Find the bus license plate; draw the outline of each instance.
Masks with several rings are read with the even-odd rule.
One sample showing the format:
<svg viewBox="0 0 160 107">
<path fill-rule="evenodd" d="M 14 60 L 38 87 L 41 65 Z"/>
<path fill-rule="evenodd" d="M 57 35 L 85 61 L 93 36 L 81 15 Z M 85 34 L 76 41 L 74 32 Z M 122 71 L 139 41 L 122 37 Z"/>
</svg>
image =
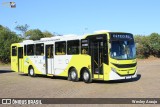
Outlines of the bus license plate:
<svg viewBox="0 0 160 107">
<path fill-rule="evenodd" d="M 131 76 L 126 76 L 126 79 L 131 79 Z"/>
</svg>

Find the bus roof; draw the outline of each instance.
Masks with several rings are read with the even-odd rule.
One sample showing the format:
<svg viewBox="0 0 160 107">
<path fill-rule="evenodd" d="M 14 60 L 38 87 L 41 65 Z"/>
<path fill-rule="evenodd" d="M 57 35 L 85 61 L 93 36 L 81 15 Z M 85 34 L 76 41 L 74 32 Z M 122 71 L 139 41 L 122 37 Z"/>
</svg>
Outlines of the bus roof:
<svg viewBox="0 0 160 107">
<path fill-rule="evenodd" d="M 56 36 L 52 37 L 42 38 L 39 40 L 34 40 L 36 41 L 30 40 L 24 40 L 22 43 L 26 44 L 24 43 L 28 44 L 37 43 L 47 42 L 60 41 L 73 40 L 77 39 L 81 39 L 85 36 L 71 35 L 65 35 L 61 36 Z"/>
<path fill-rule="evenodd" d="M 39 40 L 34 40 L 36 41 L 30 40 L 25 40 L 22 42 L 20 43 L 27 44 L 37 43 L 48 42 L 62 41 L 71 40 L 82 39 L 87 37 L 88 36 L 97 35 L 97 34 L 112 33 L 126 33 L 124 32 L 112 32 L 108 30 L 98 30 L 100 31 L 96 31 L 92 34 L 86 34 L 82 36 L 77 35 L 73 34 L 71 34 L 60 36 L 56 36 L 52 37 L 42 38 Z"/>
</svg>

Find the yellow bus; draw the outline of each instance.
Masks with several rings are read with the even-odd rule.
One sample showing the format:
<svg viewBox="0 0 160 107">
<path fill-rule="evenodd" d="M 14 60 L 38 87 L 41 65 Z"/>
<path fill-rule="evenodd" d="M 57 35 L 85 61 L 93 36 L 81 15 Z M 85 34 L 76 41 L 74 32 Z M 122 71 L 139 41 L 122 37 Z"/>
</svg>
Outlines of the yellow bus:
<svg viewBox="0 0 160 107">
<path fill-rule="evenodd" d="M 137 71 L 136 50 L 133 36 L 131 33 L 117 32 L 99 32 L 101 33 L 96 33 L 88 35 L 80 36 L 71 35 L 57 36 L 49 38 L 42 38 L 36 41 L 29 40 L 25 40 L 20 43 L 15 43 L 11 45 L 11 70 L 17 72 L 21 72 L 27 74 L 31 76 L 35 76 L 39 74 L 51 76 L 60 76 L 67 77 L 71 81 L 77 81 L 80 79 L 87 83 L 92 82 L 92 80 L 105 80 L 103 81 L 114 80 L 131 79 L 137 77 Z"/>
</svg>

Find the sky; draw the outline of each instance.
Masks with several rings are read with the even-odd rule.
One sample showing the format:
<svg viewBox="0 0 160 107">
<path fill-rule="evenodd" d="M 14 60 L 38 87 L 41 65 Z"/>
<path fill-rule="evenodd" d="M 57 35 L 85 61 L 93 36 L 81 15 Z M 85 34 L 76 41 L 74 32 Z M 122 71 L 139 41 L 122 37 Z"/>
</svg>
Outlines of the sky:
<svg viewBox="0 0 160 107">
<path fill-rule="evenodd" d="M 68 34 L 73 34 L 82 35 L 88 33 L 93 33 L 98 30 L 106 30 L 124 32 L 128 32 L 133 34 L 148 35 L 154 32 L 160 33 L 160 0 L 13 0 L 16 4 L 16 8 L 11 8 L 4 3 L 11 2 L 8 0 L 0 0 L 0 24 L 16 32 L 15 27 L 18 25 L 22 25 L 27 24 L 30 26 L 29 29 L 39 29 L 42 31 L 48 31 L 52 33 L 63 34 L 61 35 Z"/>
</svg>

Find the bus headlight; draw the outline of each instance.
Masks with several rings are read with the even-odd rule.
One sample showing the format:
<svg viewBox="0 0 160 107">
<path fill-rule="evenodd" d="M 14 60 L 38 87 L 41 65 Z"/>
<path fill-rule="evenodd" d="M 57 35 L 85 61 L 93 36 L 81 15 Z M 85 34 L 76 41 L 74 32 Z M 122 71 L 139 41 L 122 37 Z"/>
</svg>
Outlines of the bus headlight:
<svg viewBox="0 0 160 107">
<path fill-rule="evenodd" d="M 117 72 L 116 69 L 111 67 L 111 70 L 116 73 Z"/>
</svg>

